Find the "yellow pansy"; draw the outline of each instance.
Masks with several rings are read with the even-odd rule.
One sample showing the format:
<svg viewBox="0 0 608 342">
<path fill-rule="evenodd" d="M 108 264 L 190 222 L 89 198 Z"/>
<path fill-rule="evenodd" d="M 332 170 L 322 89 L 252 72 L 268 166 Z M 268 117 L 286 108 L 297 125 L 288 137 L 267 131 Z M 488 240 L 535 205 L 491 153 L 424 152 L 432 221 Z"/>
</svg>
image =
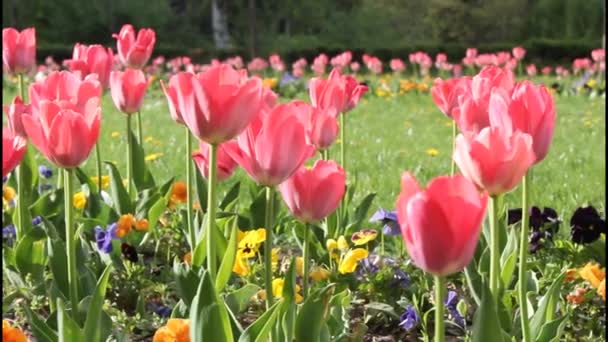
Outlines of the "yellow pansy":
<svg viewBox="0 0 608 342">
<path fill-rule="evenodd" d="M 336 239 L 328 239 L 326 242 L 326 247 L 328 251 L 329 252 L 331 253 L 332 252 L 339 247 L 338 246 Z"/>
<path fill-rule="evenodd" d="M 85 194 L 83 194 L 85 193 L 81 191 L 76 193 L 73 196 L 73 206 L 78 209 L 82 209 L 86 206 L 87 202 L 87 199 Z"/>
<path fill-rule="evenodd" d="M 107 175 L 105 175 L 101 177 L 101 183 L 102 189 L 105 189 L 109 187 L 110 181 L 110 177 Z M 92 184 L 93 182 L 96 186 L 98 183 L 98 178 L 97 176 L 94 176 L 90 177 Z"/>
<path fill-rule="evenodd" d="M 340 263 L 338 270 L 342 274 L 352 273 L 356 270 L 357 266 L 357 262 L 362 259 L 367 258 L 369 254 L 367 250 L 362 248 L 355 248 L 357 249 L 350 250 L 343 259 Z"/>
<path fill-rule="evenodd" d="M 249 265 L 247 261 L 247 258 L 243 257 L 242 253 L 237 251 L 237 253 L 232 271 L 237 274 L 243 277 L 249 275 L 250 271 L 250 269 Z"/>
<path fill-rule="evenodd" d="M 600 265 L 593 263 L 587 263 L 579 272 L 580 277 L 588 281 L 593 287 L 597 289 L 601 283 L 605 278 L 605 271 L 598 266 Z"/>
<path fill-rule="evenodd" d="M 310 278 L 314 280 L 315 281 L 319 281 L 327 279 L 331 274 L 331 272 L 325 268 L 323 267 L 316 267 L 311 270 L 310 274 Z"/>
<path fill-rule="evenodd" d="M 351 241 L 357 246 L 364 245 L 371 241 L 373 241 L 377 236 L 377 231 L 370 229 L 365 229 L 360 231 L 353 234 L 351 238 Z"/>
<path fill-rule="evenodd" d="M 303 257 L 296 257 L 295 262 L 295 267 L 297 275 L 302 276 L 303 276 L 304 272 L 303 273 L 304 267 L 304 261 Z"/>
<path fill-rule="evenodd" d="M 277 247 L 272 249 L 271 258 L 273 272 L 277 267 L 278 266 L 279 258 L 280 248 Z"/>
<path fill-rule="evenodd" d="M 349 245 L 347 241 L 343 235 L 340 235 L 337 242 L 337 247 L 342 250 L 348 249 L 349 247 Z"/>
<path fill-rule="evenodd" d="M 265 241 L 266 237 L 266 230 L 263 228 L 259 228 L 259 229 L 248 231 L 241 235 L 241 239 L 238 243 L 238 251 L 246 258 L 250 258 L 255 257 L 258 251 L 259 245 Z"/>
<path fill-rule="evenodd" d="M 275 278 L 272 282 L 272 287 L 273 295 L 277 298 L 283 298 L 284 282 L 285 282 L 283 278 Z M 295 299 L 296 303 L 300 303 L 303 299 L 302 295 L 299 293 L 301 289 L 299 285 L 296 284 L 295 289 Z"/>
<path fill-rule="evenodd" d="M 16 195 L 16 192 L 14 188 L 10 186 L 5 186 L 3 189 L 3 203 L 4 205 L 8 204 L 11 200 L 13 200 Z"/>
<path fill-rule="evenodd" d="M 264 78 L 262 82 L 264 86 L 271 89 L 276 87 L 278 83 L 278 79 L 276 78 Z"/>
</svg>

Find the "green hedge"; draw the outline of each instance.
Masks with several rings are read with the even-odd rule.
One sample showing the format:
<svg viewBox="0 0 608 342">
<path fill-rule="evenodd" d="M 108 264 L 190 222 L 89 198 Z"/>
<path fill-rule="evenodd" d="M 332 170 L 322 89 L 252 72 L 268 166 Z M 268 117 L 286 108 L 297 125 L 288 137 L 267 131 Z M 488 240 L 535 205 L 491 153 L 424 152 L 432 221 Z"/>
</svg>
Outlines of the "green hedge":
<svg viewBox="0 0 608 342">
<path fill-rule="evenodd" d="M 584 57 L 589 57 L 591 50 L 600 47 L 600 42 L 582 41 L 532 40 L 521 44 L 511 43 L 504 43 L 488 44 L 476 47 L 480 53 L 502 51 L 511 51 L 512 47 L 519 45 L 525 46 L 527 52 L 525 61 L 544 64 L 569 63 L 575 58 Z M 455 44 L 420 43 L 386 48 L 349 48 L 355 60 L 361 60 L 361 56 L 365 53 L 373 55 L 386 62 L 393 58 L 401 58 L 407 62 L 409 54 L 416 51 L 424 51 L 433 56 L 440 52 L 446 53 L 450 62 L 459 62 L 469 45 Z M 200 63 L 207 62 L 214 58 L 222 59 L 232 56 L 239 55 L 248 60 L 248 51 L 244 48 L 237 48 L 229 50 L 217 50 L 195 47 L 186 48 L 182 47 L 158 45 L 154 51 L 154 56 L 162 55 L 169 59 L 178 56 L 189 56 L 196 62 Z M 310 62 L 322 52 L 331 57 L 346 50 L 346 47 L 338 46 L 314 46 L 299 44 L 297 39 L 289 43 L 283 44 L 281 48 L 275 49 L 268 47 L 269 51 L 279 53 L 286 62 L 290 63 L 301 57 L 305 58 Z M 71 57 L 73 46 L 50 44 L 40 44 L 37 48 L 38 61 L 43 62 L 46 56 L 52 56 L 58 61 Z M 262 55 L 267 57 L 270 52 Z"/>
</svg>

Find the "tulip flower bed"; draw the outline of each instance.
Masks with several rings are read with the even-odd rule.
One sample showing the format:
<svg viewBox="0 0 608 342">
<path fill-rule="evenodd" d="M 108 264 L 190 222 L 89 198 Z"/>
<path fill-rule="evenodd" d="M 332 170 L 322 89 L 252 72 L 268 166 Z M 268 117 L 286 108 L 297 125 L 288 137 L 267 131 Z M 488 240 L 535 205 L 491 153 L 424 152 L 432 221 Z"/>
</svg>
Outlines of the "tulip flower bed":
<svg viewBox="0 0 608 342">
<path fill-rule="evenodd" d="M 593 341 L 605 339 L 605 158 L 604 50 L 594 50 L 590 59 L 581 59 L 556 73 L 523 64 L 524 49 L 485 55 L 468 50 L 462 64 L 454 65 L 438 54 L 435 61 L 421 51 L 410 56 L 410 73 L 402 60 L 390 60 L 391 73 L 382 73 L 382 61 L 363 55 L 364 73 L 347 52 L 331 59 L 319 55 L 309 67 L 304 59 L 295 62 L 289 75 L 280 56 L 252 60 L 244 70 L 240 58 L 200 66 L 182 58 L 170 61 L 168 71 L 158 57 L 148 66 L 155 42 L 154 30 L 135 32 L 128 24 L 116 35 L 118 55 L 106 47 L 77 45 L 63 72 L 50 60 L 34 74 L 35 39 L 32 31 L 4 30 L 4 103 L 7 119 L 3 128 L 3 339 L 18 341 L 377 341 L 454 340 Z"/>
</svg>

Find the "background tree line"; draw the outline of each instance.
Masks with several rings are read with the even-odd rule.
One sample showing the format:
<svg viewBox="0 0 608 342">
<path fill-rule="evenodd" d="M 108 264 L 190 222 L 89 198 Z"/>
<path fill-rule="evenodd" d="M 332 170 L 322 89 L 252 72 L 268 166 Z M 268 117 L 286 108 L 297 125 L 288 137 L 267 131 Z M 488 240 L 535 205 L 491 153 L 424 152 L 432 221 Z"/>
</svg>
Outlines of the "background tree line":
<svg viewBox="0 0 608 342">
<path fill-rule="evenodd" d="M 36 26 L 40 48 L 61 53 L 70 52 L 73 42 L 114 44 L 111 34 L 117 32 L 124 23 L 131 23 L 136 27 L 151 27 L 156 30 L 158 51 L 170 55 L 196 51 L 240 53 L 248 57 L 255 55 L 265 56 L 273 52 L 337 50 L 348 49 L 364 51 L 420 46 L 486 46 L 523 44 L 531 39 L 549 41 L 555 45 L 571 43 L 597 47 L 601 45 L 605 18 L 605 1 L 600 0 L 267 0 L 91 0 L 84 2 L 69 0 L 3 0 L 3 26 L 23 27 Z"/>
</svg>

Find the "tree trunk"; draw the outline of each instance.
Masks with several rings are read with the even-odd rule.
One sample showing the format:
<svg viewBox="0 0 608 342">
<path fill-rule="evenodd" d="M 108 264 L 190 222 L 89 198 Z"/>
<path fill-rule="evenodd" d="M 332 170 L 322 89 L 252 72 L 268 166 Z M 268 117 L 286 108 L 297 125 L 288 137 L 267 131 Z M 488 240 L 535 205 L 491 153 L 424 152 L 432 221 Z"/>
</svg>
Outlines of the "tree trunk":
<svg viewBox="0 0 608 342">
<path fill-rule="evenodd" d="M 250 58 L 253 58 L 257 56 L 256 25 L 256 5 L 255 0 L 249 0 L 249 20 L 250 42 Z"/>
<path fill-rule="evenodd" d="M 225 12 L 225 8 L 222 0 L 212 0 L 212 27 L 215 45 L 219 49 L 225 49 L 231 47 L 231 40 L 227 23 L 227 17 Z"/>
</svg>

